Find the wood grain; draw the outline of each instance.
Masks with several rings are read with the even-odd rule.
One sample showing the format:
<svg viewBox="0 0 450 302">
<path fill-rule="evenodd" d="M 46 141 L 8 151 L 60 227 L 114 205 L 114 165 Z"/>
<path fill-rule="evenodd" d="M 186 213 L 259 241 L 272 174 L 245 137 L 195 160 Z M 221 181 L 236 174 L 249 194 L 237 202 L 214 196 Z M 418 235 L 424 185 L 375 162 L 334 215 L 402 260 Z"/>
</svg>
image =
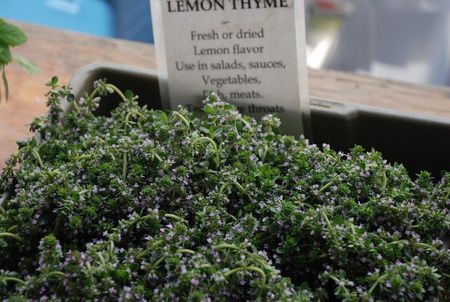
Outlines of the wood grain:
<svg viewBox="0 0 450 302">
<path fill-rule="evenodd" d="M 150 68 L 156 68 L 155 52 L 152 45 L 115 39 L 106 39 L 73 32 L 59 30 L 18 22 L 13 22 L 24 30 L 29 38 L 26 45 L 12 49 L 14 52 L 30 59 L 40 67 L 41 71 L 40 75 L 28 75 L 15 64 L 11 64 L 7 69 L 11 94 L 8 102 L 0 104 L 0 168 L 9 154 L 16 151 L 16 141 L 30 136 L 28 125 L 34 117 L 45 114 L 46 110 L 45 103 L 46 83 L 53 75 L 57 75 L 64 82 L 68 82 L 75 72 L 84 65 L 94 62 L 106 61 Z M 441 87 L 428 87 L 383 80 L 355 74 L 326 70 L 309 70 L 310 96 L 348 103 L 357 103 L 388 108 L 434 116 L 438 116 L 450 119 L 450 89 Z"/>
</svg>

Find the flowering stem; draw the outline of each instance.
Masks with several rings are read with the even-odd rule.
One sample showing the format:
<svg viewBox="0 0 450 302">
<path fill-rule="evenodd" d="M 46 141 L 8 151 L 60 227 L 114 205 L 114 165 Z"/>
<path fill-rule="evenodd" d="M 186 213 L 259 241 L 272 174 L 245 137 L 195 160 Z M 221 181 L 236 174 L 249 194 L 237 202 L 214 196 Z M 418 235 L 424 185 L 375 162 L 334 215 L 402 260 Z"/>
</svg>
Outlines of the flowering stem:
<svg viewBox="0 0 450 302">
<path fill-rule="evenodd" d="M 59 271 L 50 271 L 52 272 L 48 272 L 46 275 L 49 277 L 59 277 L 64 278 L 65 276 L 65 274 L 63 272 Z"/>
<path fill-rule="evenodd" d="M 300 207 L 313 208 L 313 206 L 305 202 L 298 199 L 297 199 L 293 201 L 295 202 L 294 203 L 299 205 Z"/>
<path fill-rule="evenodd" d="M 155 151 L 153 151 L 152 156 L 153 157 L 157 159 L 160 163 L 164 161 L 163 160 L 160 155 L 157 155 L 159 154 Z"/>
<path fill-rule="evenodd" d="M 388 274 L 383 274 L 385 275 L 380 276 L 371 287 L 368 292 L 369 298 L 372 294 L 372 293 L 380 283 L 382 283 L 388 276 Z"/>
<path fill-rule="evenodd" d="M 382 173 L 382 177 L 383 181 L 382 186 L 382 192 L 385 192 L 387 185 L 387 176 L 385 171 L 383 167 Z"/>
<path fill-rule="evenodd" d="M 217 144 L 216 143 L 213 139 L 210 138 L 205 136 L 201 136 L 196 139 L 196 141 L 201 142 L 207 142 L 211 147 L 213 151 L 214 155 L 214 161 L 216 168 L 218 168 L 220 164 L 220 156 Z"/>
<path fill-rule="evenodd" d="M 77 113 L 80 113 L 80 109 L 76 100 L 75 100 L 72 102 L 75 109 Z"/>
<path fill-rule="evenodd" d="M 152 215 L 146 215 L 144 216 L 138 217 L 137 219 L 131 222 L 131 225 L 133 225 L 140 222 L 145 220 L 154 218 L 154 216 Z"/>
<path fill-rule="evenodd" d="M 155 269 L 163 262 L 166 257 L 164 256 L 161 257 L 155 261 L 152 265 L 152 268 Z"/>
<path fill-rule="evenodd" d="M 334 237 L 336 236 L 335 231 L 335 230 L 332 225 L 328 218 L 327 213 L 326 215 L 325 211 L 321 210 L 321 215 L 325 221 L 329 230 L 330 234 Z"/>
<path fill-rule="evenodd" d="M 393 241 L 389 243 L 387 243 L 387 246 L 391 245 L 400 244 L 408 244 L 408 241 L 406 240 L 395 240 L 397 241 Z"/>
<path fill-rule="evenodd" d="M 218 174 L 218 172 L 213 170 L 200 170 L 195 172 L 194 171 L 193 175 L 208 174 Z"/>
<path fill-rule="evenodd" d="M 436 248 L 428 244 L 419 242 L 415 242 L 417 243 L 413 243 L 413 246 L 421 248 L 432 249 L 430 250 L 435 250 Z"/>
<path fill-rule="evenodd" d="M 7 282 L 9 281 L 18 283 L 25 286 L 26 282 L 18 278 L 14 277 L 0 277 L 2 281 L 6 281 Z"/>
<path fill-rule="evenodd" d="M 120 96 L 123 101 L 127 101 L 128 100 L 126 97 L 115 85 L 111 84 L 106 84 L 104 87 L 98 87 L 94 89 L 90 95 L 89 94 L 88 100 L 93 100 L 98 94 L 101 90 L 103 88 L 108 88 L 115 92 Z"/>
<path fill-rule="evenodd" d="M 126 96 L 122 93 L 123 92 L 114 85 L 112 84 L 106 84 L 107 87 L 112 89 L 113 90 L 121 97 L 123 101 L 127 101 L 128 100 Z"/>
<path fill-rule="evenodd" d="M 336 176 L 326 184 L 318 191 L 319 195 L 321 194 L 330 187 L 331 187 L 335 180 L 336 181 L 338 177 L 339 176 Z"/>
<path fill-rule="evenodd" d="M 343 288 L 347 296 L 348 295 L 350 294 L 348 290 L 345 286 L 345 283 L 334 276 L 333 275 L 329 275 L 329 276 L 339 287 Z"/>
<path fill-rule="evenodd" d="M 265 268 L 269 268 L 269 267 L 266 262 L 265 262 L 256 255 L 251 253 L 246 250 L 235 245 L 226 243 L 224 243 L 214 246 L 214 249 L 220 250 L 229 249 L 238 251 L 248 256 L 259 264 Z"/>
<path fill-rule="evenodd" d="M 87 100 L 90 101 L 88 100 L 93 100 L 98 94 L 101 88 L 99 87 L 98 87 L 94 89 L 90 95 L 89 95 Z"/>
<path fill-rule="evenodd" d="M 214 140 L 211 139 L 211 138 L 204 136 L 202 136 L 198 138 L 197 141 L 205 141 L 211 144 L 211 145 L 216 152 L 217 150 L 217 145 Z"/>
<path fill-rule="evenodd" d="M 356 234 L 355 225 L 351 222 L 348 223 L 348 224 L 350 227 L 352 235 L 353 242 L 356 243 L 357 239 L 356 238 Z"/>
<path fill-rule="evenodd" d="M 106 267 L 106 262 L 103 256 L 100 252 L 97 252 L 96 255 L 97 255 L 99 259 L 101 264 L 102 264 L 103 267 Z"/>
<path fill-rule="evenodd" d="M 235 180 L 232 180 L 231 183 L 235 185 L 240 192 L 246 195 L 249 199 L 250 200 L 252 200 L 251 196 L 249 195 L 245 189 L 240 183 Z M 223 194 L 223 191 L 231 184 L 229 183 L 223 183 L 219 190 L 220 195 L 221 194 Z"/>
<path fill-rule="evenodd" d="M 22 241 L 22 238 L 19 236 L 15 234 L 7 232 L 1 232 L 0 234 L 0 238 L 3 237 L 7 237 L 12 238 L 18 241 Z"/>
<path fill-rule="evenodd" d="M 179 253 L 183 253 L 195 255 L 196 253 L 196 252 L 190 249 L 180 249 L 176 252 Z"/>
<path fill-rule="evenodd" d="M 187 127 L 190 128 L 190 123 L 186 117 L 181 114 L 177 111 L 174 111 L 173 114 L 174 115 L 180 118 Z"/>
<path fill-rule="evenodd" d="M 165 214 L 164 217 L 169 218 L 171 218 L 182 222 L 186 221 L 184 219 L 176 215 L 172 214 Z"/>
<path fill-rule="evenodd" d="M 261 285 L 259 293 L 261 296 L 265 287 L 266 281 L 266 275 L 264 272 L 264 271 L 257 267 L 251 266 L 242 266 L 229 271 L 224 274 L 225 277 L 228 277 L 236 273 L 243 271 L 251 271 L 255 272 L 259 274 L 261 279 Z"/>
<path fill-rule="evenodd" d="M 221 243 L 223 244 L 220 244 L 213 247 L 218 250 L 229 249 L 240 250 L 240 248 L 235 245 L 226 243 Z"/>
<path fill-rule="evenodd" d="M 127 174 L 128 163 L 127 160 L 127 151 L 124 151 L 123 154 L 123 159 L 122 172 L 122 176 L 125 181 Z"/>
<path fill-rule="evenodd" d="M 137 255 L 137 259 L 140 259 L 146 255 L 153 250 L 160 244 L 163 242 L 160 240 L 158 241 L 157 241 L 149 247 L 147 248 L 139 254 Z"/>
<path fill-rule="evenodd" d="M 38 162 L 38 163 L 41 168 L 42 169 L 46 168 L 45 167 L 42 160 L 40 156 L 37 148 L 33 148 L 31 151 L 31 152 L 35 158 Z"/>
</svg>

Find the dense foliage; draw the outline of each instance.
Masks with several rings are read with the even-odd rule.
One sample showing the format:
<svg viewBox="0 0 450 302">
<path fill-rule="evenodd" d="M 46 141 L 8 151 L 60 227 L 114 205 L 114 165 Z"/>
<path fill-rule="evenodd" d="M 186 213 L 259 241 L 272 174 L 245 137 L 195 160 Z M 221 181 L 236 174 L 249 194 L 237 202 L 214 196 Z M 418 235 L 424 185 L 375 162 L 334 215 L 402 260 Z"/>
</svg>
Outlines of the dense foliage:
<svg viewBox="0 0 450 302">
<path fill-rule="evenodd" d="M 440 181 L 433 181 L 429 173 L 423 172 L 413 181 L 401 165 L 386 163 L 377 151 L 366 152 L 357 146 L 347 154 L 335 152 L 325 145 L 320 148 L 301 139 L 279 134 L 280 121 L 275 117 L 267 116 L 258 122 L 241 114 L 232 106 L 221 101 L 213 94 L 206 99 L 202 115 L 181 110 L 170 112 L 139 107 L 131 93 L 123 94 L 111 85 L 99 80 L 90 96 L 77 101 L 66 86 L 59 87 L 54 77 L 48 97 L 49 115 L 34 121 L 30 127 L 41 135 L 39 145 L 34 138 L 21 143 L 18 153 L 11 156 L 2 172 L 1 189 L 15 188 L 0 213 L 0 297 L 14 301 L 29 299 L 131 301 L 240 301 L 249 300 L 272 301 L 419 301 L 448 301 L 450 257 L 446 239 L 450 226 L 450 173 L 445 173 Z M 101 96 L 116 92 L 124 99 L 110 117 L 93 115 Z M 60 102 L 66 99 L 73 108 L 63 119 Z"/>
</svg>

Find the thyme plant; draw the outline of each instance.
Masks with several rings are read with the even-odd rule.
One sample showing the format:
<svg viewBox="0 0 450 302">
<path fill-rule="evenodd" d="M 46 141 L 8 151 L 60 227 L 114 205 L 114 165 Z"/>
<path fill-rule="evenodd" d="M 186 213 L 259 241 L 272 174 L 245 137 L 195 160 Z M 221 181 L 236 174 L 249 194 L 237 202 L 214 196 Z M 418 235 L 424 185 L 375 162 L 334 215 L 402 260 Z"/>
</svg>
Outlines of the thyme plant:
<svg viewBox="0 0 450 302">
<path fill-rule="evenodd" d="M 348 153 L 335 152 L 326 145 L 319 147 L 304 140 L 281 134 L 279 118 L 269 115 L 258 121 L 240 114 L 235 108 L 212 94 L 205 99 L 203 113 L 190 113 L 181 107 L 178 111 L 160 111 L 138 106 L 135 96 L 103 81 L 96 82 L 93 93 L 77 101 L 68 87 L 59 85 L 55 77 L 50 83 L 48 98 L 49 114 L 34 121 L 30 128 L 41 136 L 39 144 L 34 138 L 19 143 L 19 151 L 10 157 L 2 172 L 0 185 L 3 191 L 13 189 L 0 214 L 0 297 L 13 301 L 37 300 L 170 301 L 449 301 L 450 258 L 447 237 L 450 226 L 450 173 L 443 173 L 441 179 L 434 181 L 429 173 L 423 172 L 412 179 L 402 165 L 387 163 L 378 152 L 355 147 Z M 116 92 L 123 100 L 110 117 L 94 115 L 102 96 Z M 68 101 L 73 109 L 63 116 L 61 105 L 62 100 Z"/>
</svg>

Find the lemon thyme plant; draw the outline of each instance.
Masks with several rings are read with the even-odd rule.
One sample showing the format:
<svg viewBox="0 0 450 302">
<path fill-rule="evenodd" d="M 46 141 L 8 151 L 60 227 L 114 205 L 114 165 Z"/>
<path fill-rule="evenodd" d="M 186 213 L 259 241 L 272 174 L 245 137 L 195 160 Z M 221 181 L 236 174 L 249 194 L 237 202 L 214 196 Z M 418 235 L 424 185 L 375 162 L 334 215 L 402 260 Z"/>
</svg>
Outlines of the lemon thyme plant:
<svg viewBox="0 0 450 302">
<path fill-rule="evenodd" d="M 67 86 L 59 86 L 55 77 L 49 84 L 51 90 L 48 95 L 49 115 L 35 120 L 30 127 L 42 137 L 39 145 L 34 138 L 19 143 L 19 152 L 9 158 L 1 176 L 1 188 L 5 191 L 13 189 L 0 214 L 0 296 L 11 301 L 39 300 L 174 301 L 448 301 L 450 262 L 447 237 L 450 225 L 450 174 L 445 172 L 437 182 L 425 171 L 412 180 L 403 166 L 386 162 L 378 152 L 355 147 L 347 154 L 334 152 L 326 144 L 320 148 L 304 139 L 279 134 L 280 120 L 270 115 L 258 121 L 242 115 L 231 105 L 221 101 L 212 93 L 206 98 L 202 114 L 189 113 L 184 108 L 177 111 L 160 111 L 138 106 L 136 99 L 130 92 L 123 93 L 104 81 L 98 81 L 92 94 L 76 101 Z M 102 96 L 117 92 L 123 101 L 108 117 L 94 115 Z M 73 109 L 63 117 L 60 102 L 67 99 Z"/>
</svg>

